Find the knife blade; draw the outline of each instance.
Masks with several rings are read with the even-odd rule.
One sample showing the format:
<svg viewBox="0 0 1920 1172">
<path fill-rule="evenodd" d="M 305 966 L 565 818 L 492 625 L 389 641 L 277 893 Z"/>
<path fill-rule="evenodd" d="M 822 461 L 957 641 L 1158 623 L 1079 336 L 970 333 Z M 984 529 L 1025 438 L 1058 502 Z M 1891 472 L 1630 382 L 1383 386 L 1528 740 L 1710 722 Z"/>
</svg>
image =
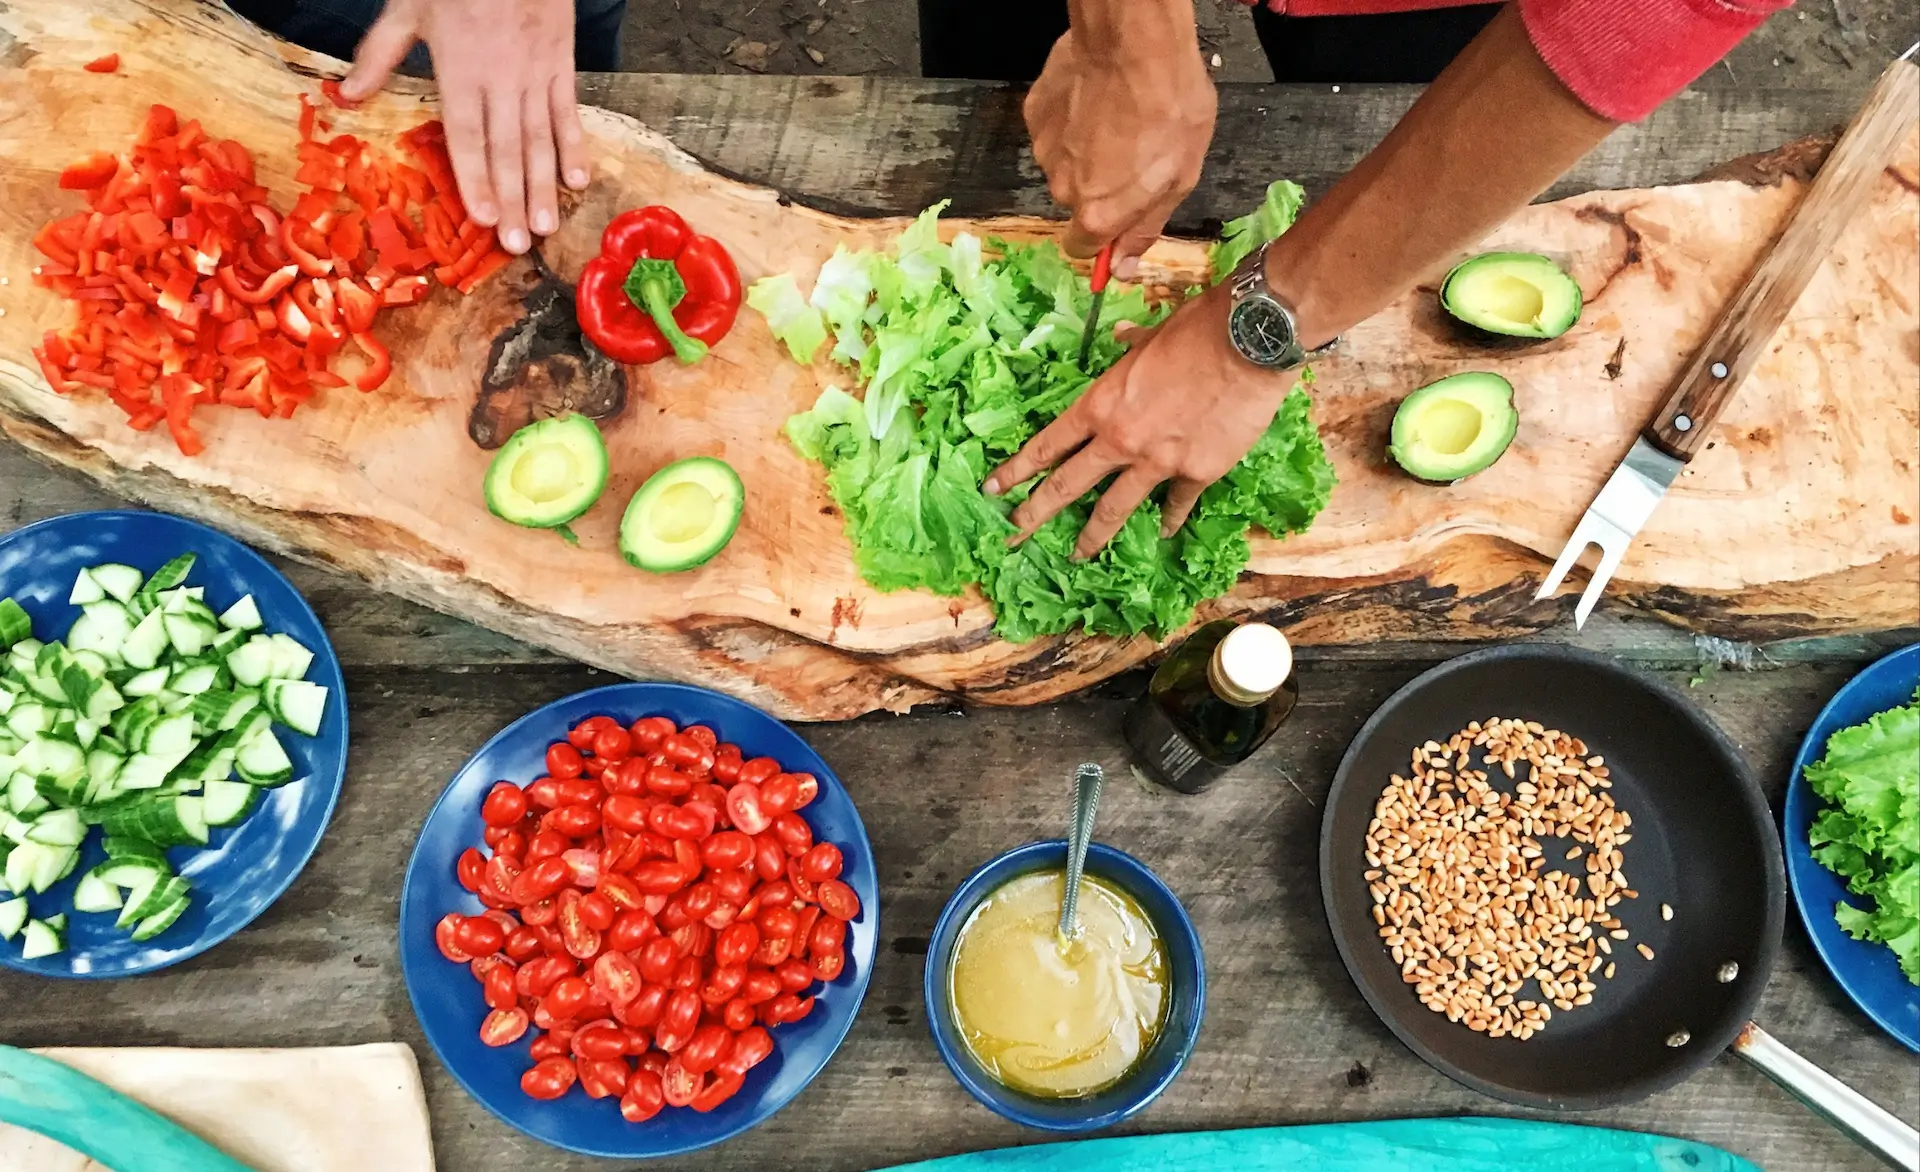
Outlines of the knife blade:
<svg viewBox="0 0 1920 1172">
<path fill-rule="evenodd" d="M 1587 546 L 1597 546 L 1601 555 L 1575 610 L 1576 627 L 1583 627 L 1629 546 L 1679 474 L 1704 445 L 1707 434 L 1842 233 L 1872 192 L 1891 154 L 1905 138 L 1920 102 L 1920 69 L 1903 58 L 1890 64 L 1834 147 L 1783 232 L 1722 311 L 1707 338 L 1673 382 L 1667 397 L 1590 505 L 1535 595 L 1536 600 L 1552 597 Z"/>
<path fill-rule="evenodd" d="M 1111 242 L 1101 248 L 1096 258 L 1090 281 L 1092 300 L 1085 323 L 1078 358 L 1078 365 L 1083 371 L 1087 369 L 1096 330 L 1098 326 L 1105 292 L 1110 276 L 1112 246 Z"/>
</svg>

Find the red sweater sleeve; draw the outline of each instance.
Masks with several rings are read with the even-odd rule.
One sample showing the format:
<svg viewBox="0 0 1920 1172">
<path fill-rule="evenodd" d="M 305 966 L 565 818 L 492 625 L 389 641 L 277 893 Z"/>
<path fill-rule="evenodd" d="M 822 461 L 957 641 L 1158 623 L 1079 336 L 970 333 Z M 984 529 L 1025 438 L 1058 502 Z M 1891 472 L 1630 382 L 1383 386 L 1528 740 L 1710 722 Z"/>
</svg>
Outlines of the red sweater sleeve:
<svg viewBox="0 0 1920 1172">
<path fill-rule="evenodd" d="M 1531 41 L 1547 66 L 1588 107 L 1603 117 L 1624 122 L 1640 120 L 1707 70 L 1772 13 L 1788 6 L 1792 0 L 1517 0 L 1520 13 Z"/>
</svg>

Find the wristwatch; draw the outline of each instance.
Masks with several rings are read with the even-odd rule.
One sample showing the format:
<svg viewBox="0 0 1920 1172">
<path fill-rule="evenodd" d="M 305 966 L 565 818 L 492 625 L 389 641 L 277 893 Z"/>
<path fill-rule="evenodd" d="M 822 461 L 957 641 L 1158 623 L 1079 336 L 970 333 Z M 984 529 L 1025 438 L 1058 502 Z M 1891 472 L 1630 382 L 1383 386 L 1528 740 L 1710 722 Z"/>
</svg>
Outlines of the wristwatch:
<svg viewBox="0 0 1920 1172">
<path fill-rule="evenodd" d="M 1301 366 L 1311 356 L 1299 343 L 1296 313 L 1291 305 L 1272 291 L 1264 275 L 1267 246 L 1263 245 L 1243 260 L 1232 273 L 1229 284 L 1231 299 L 1228 322 L 1229 340 L 1236 351 L 1249 362 L 1264 369 L 1282 371 Z M 1339 339 L 1335 339 L 1311 353 L 1318 354 L 1330 349 Z"/>
</svg>

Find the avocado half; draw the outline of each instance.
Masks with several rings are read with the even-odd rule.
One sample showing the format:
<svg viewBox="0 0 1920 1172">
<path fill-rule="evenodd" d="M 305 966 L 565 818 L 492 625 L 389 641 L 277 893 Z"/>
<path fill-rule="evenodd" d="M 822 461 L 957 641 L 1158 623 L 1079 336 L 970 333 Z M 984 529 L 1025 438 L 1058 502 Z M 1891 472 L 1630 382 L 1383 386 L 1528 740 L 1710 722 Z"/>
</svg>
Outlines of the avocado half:
<svg viewBox="0 0 1920 1172">
<path fill-rule="evenodd" d="M 1533 253 L 1495 252 L 1472 257 L 1453 268 L 1442 283 L 1439 295 L 1443 310 L 1458 322 L 1474 330 L 1504 338 L 1540 340 L 1558 337 L 1576 324 L 1583 306 L 1580 286 L 1550 258 Z"/>
<path fill-rule="evenodd" d="M 483 485 L 489 511 L 516 525 L 534 528 L 557 528 L 579 517 L 598 499 L 607 482 L 609 463 L 604 440 L 594 421 L 582 415 L 572 414 L 533 422 L 515 432 L 493 457 Z"/>
<path fill-rule="evenodd" d="M 1518 415 L 1513 403 L 1513 387 L 1503 376 L 1484 372 L 1467 372 L 1445 378 L 1414 391 L 1399 406 L 1393 419 L 1389 452 L 1394 461 L 1415 478 L 1434 483 L 1453 483 L 1490 467 L 1509 447 L 1517 431 Z"/>
<path fill-rule="evenodd" d="M 619 543 L 622 554 L 631 565 L 655 573 L 671 573 L 693 568 L 707 562 L 727 544 L 736 530 L 743 511 L 744 487 L 736 472 L 723 461 L 710 457 L 692 457 L 669 464 L 650 477 L 631 499 L 622 520 Z"/>
</svg>

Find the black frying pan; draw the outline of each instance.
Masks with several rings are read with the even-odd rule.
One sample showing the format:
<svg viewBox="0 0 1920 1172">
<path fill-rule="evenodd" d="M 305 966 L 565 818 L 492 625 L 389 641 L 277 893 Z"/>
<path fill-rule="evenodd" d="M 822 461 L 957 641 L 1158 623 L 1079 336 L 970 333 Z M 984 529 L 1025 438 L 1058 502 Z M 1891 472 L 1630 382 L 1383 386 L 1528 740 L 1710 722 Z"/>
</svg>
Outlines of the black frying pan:
<svg viewBox="0 0 1920 1172">
<path fill-rule="evenodd" d="M 1352 979 L 1376 1013 L 1408 1047 L 1439 1070 L 1475 1090 L 1518 1104 L 1555 1110 L 1592 1109 L 1637 1100 L 1681 1082 L 1731 1045 L 1868 1146 L 1904 1152 L 1913 1131 L 1796 1056 L 1749 1024 L 1780 947 L 1786 899 L 1782 854 L 1772 816 L 1744 758 L 1722 732 L 1681 693 L 1598 655 L 1558 645 L 1516 644 L 1468 654 L 1431 669 L 1392 695 L 1361 728 L 1335 774 L 1323 823 L 1320 860 L 1323 895 L 1335 942 Z M 1580 738 L 1607 760 L 1616 804 L 1633 816 L 1633 839 L 1623 850 L 1626 874 L 1640 896 L 1615 907 L 1632 940 L 1614 949 L 1617 977 L 1599 981 L 1593 1004 L 1555 1016 L 1547 1028 L 1526 1041 L 1484 1036 L 1423 1007 L 1376 933 L 1363 853 L 1365 833 L 1389 777 L 1408 774 L 1412 749 L 1430 739 L 1444 742 L 1472 720 L 1493 717 L 1533 720 Z M 1562 861 L 1566 843 L 1544 839 L 1549 869 L 1583 866 Z M 1650 945 L 1656 958 L 1647 962 L 1631 946 Z M 1663 901 L 1674 909 L 1670 923 L 1659 914 Z M 1495 771 L 1495 786 L 1511 786 Z"/>
</svg>

